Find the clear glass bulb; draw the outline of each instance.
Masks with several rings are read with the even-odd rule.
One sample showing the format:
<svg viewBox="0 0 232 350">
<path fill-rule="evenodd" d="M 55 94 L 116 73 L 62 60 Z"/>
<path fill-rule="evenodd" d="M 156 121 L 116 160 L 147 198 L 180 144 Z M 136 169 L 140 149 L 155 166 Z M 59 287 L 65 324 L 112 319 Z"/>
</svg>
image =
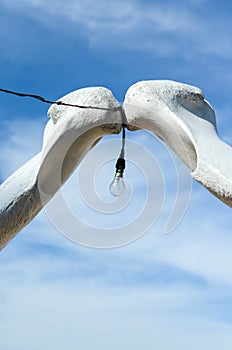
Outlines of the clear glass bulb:
<svg viewBox="0 0 232 350">
<path fill-rule="evenodd" d="M 117 172 L 112 182 L 109 187 L 110 192 L 113 196 L 118 197 L 124 194 L 126 188 L 125 185 L 122 174 Z"/>
</svg>

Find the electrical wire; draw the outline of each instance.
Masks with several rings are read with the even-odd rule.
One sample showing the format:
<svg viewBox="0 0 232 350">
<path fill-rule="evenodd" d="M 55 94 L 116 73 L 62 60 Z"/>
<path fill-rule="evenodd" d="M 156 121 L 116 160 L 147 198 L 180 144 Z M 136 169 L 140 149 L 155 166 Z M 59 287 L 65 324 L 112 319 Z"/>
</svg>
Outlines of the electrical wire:
<svg viewBox="0 0 232 350">
<path fill-rule="evenodd" d="M 53 101 L 46 99 L 43 97 L 39 95 L 26 93 L 17 92 L 1 88 L 0 87 L 0 92 L 5 92 L 3 93 L 12 94 L 21 97 L 28 97 L 36 99 L 44 103 L 50 104 L 54 104 L 64 106 L 74 107 L 78 108 L 87 109 L 92 109 L 110 111 L 117 111 L 121 109 L 121 106 L 113 107 L 108 107 L 90 106 L 86 106 L 73 104 L 62 102 L 64 101 Z"/>
<path fill-rule="evenodd" d="M 126 131 L 125 132 L 126 125 L 126 121 L 125 112 L 123 108 L 124 107 L 121 107 L 121 111 L 122 127 L 121 146 L 120 154 L 115 165 L 116 170 L 116 174 L 120 174 L 121 178 L 122 177 L 126 166 L 125 155 L 125 149 Z"/>
</svg>

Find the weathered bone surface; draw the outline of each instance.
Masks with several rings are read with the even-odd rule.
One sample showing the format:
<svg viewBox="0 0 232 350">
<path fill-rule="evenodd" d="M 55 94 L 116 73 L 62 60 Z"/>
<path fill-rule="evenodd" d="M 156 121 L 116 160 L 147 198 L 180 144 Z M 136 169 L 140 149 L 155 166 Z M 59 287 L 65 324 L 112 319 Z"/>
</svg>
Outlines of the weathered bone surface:
<svg viewBox="0 0 232 350">
<path fill-rule="evenodd" d="M 0 187 L 0 250 L 26 225 L 33 219 L 42 208 L 44 203 L 51 198 L 71 174 L 87 152 L 99 141 L 102 136 L 114 133 L 119 133 L 121 128 L 121 116 L 120 111 L 116 112 L 102 110 L 84 109 L 52 105 L 48 113 L 51 118 L 47 124 L 44 133 L 43 148 L 41 152 L 20 168 L 5 181 Z M 86 88 L 75 91 L 62 98 L 63 102 L 102 107 L 117 107 L 120 105 L 113 96 L 110 90 L 102 87 L 96 87 L 94 88 Z M 47 199 L 43 195 L 43 204 L 41 200 L 41 192 L 46 193 Z"/>
<path fill-rule="evenodd" d="M 143 81 L 131 86 L 127 92 L 124 103 L 127 125 L 130 130 L 147 129 L 153 132 L 170 146 L 174 151 L 191 169 L 193 178 L 199 182 L 222 201 L 232 207 L 232 148 L 220 140 L 217 134 L 215 116 L 213 109 L 205 99 L 201 90 L 195 87 L 171 81 Z M 51 118 L 46 126 L 42 151 L 13 174 L 0 187 L 0 250 L 4 247 L 21 229 L 33 219 L 47 201 L 53 196 L 75 169 L 88 151 L 105 135 L 120 132 L 121 126 L 121 114 L 120 110 L 114 112 L 96 109 L 82 109 L 53 105 L 48 112 Z M 88 105 L 107 108 L 120 107 L 110 90 L 101 87 L 80 89 L 62 98 L 65 103 Z M 41 202 L 41 193 L 45 195 Z"/>
<path fill-rule="evenodd" d="M 215 115 L 213 109 L 205 99 L 201 90 L 195 87 L 172 81 L 143 81 L 131 86 L 127 92 L 124 103 L 124 107 L 128 123 L 131 130 L 138 128 L 143 129 L 147 129 L 153 132 L 170 146 L 173 150 L 186 164 L 192 171 L 192 177 L 204 186 L 212 193 L 222 201 L 232 208 L 232 148 L 220 140 L 217 134 Z"/>
</svg>

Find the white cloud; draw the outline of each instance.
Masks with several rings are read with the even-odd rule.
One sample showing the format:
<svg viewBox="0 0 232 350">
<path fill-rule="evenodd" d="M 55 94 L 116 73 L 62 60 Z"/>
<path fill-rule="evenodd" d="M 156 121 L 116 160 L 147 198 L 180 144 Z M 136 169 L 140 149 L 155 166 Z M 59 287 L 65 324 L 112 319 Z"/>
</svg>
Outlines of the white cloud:
<svg viewBox="0 0 232 350">
<path fill-rule="evenodd" d="M 191 350 L 195 349 L 197 344 L 214 350 L 219 348 L 222 342 L 225 350 L 230 349 L 231 324 L 219 313 L 215 319 L 212 315 L 218 305 L 216 300 L 217 292 L 212 299 L 212 290 L 179 284 L 158 283 L 154 281 L 150 284 L 143 283 L 129 286 L 123 281 L 124 286 L 117 282 L 117 269 L 111 265 L 117 254 L 100 255 L 93 251 L 87 252 L 91 260 L 83 264 L 77 248 L 77 256 L 58 254 L 33 254 L 8 258 L 5 254 L 0 256 L 1 262 L 0 282 L 1 310 L 0 326 L 1 330 L 1 346 L 10 350 L 20 347 L 31 350 L 32 345 L 35 350 L 43 348 L 70 349 L 76 349 L 77 345 L 87 350 L 93 348 L 93 343 L 95 349 L 109 349 L 128 348 L 139 349 L 147 343 L 151 349 L 158 344 L 164 348 L 178 349 L 183 346 Z M 108 277 L 99 270 L 97 274 L 91 274 L 91 269 L 99 260 L 100 256 L 109 273 Z M 118 269 L 121 273 L 129 268 L 126 264 Z"/>
<path fill-rule="evenodd" d="M 177 3 L 168 2 L 144 3 L 135 0 L 114 2 L 89 0 L 82 2 L 78 2 L 71 0 L 65 2 L 61 1 L 52 1 L 48 2 L 43 0 L 34 1 L 28 0 L 11 1 L 1 0 L 2 4 L 14 11 L 20 11 L 25 15 L 27 15 L 49 27 L 62 28 L 72 35 L 81 36 L 86 38 L 90 46 L 104 49 L 110 47 L 115 50 L 121 47 L 138 51 L 143 51 L 164 57 L 172 55 L 187 59 L 198 58 L 203 55 L 217 56 L 227 58 L 231 57 L 232 48 L 230 38 L 231 34 L 230 19 L 225 11 L 223 19 L 214 11 L 206 11 L 208 4 L 200 2 L 181 2 Z M 204 10 L 211 15 L 206 16 L 198 10 L 205 6 Z"/>
</svg>

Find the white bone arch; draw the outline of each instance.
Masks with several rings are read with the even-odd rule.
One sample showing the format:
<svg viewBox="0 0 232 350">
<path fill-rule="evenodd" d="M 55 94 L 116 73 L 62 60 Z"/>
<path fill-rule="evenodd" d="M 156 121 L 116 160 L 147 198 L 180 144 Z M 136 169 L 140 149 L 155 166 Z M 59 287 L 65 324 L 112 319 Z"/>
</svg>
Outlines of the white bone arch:
<svg viewBox="0 0 232 350">
<path fill-rule="evenodd" d="M 131 86 L 127 92 L 124 103 L 124 107 L 128 124 L 143 129 L 148 129 L 153 132 L 168 144 L 172 149 L 186 164 L 192 171 L 192 177 L 227 205 L 232 207 L 232 147 L 220 140 L 217 133 L 215 114 L 211 106 L 204 98 L 203 92 L 198 88 L 184 84 L 171 81 L 143 81 Z"/>
<path fill-rule="evenodd" d="M 74 104 L 96 106 L 110 109 L 109 111 L 68 107 L 52 105 L 48 112 L 51 117 L 45 128 L 42 151 L 34 157 L 3 182 L 0 188 L 0 250 L 4 247 L 14 236 L 36 216 L 43 206 L 40 195 L 39 182 L 48 190 L 48 200 L 52 197 L 73 172 L 85 155 L 104 135 L 118 133 L 121 129 L 121 117 L 120 106 L 110 90 L 102 87 L 94 87 L 77 90 L 62 98 L 63 102 Z M 151 131 L 169 145 L 172 149 L 186 164 L 192 171 L 192 177 L 204 186 L 222 201 L 232 208 L 232 148 L 220 140 L 217 134 L 215 116 L 213 109 L 205 99 L 201 90 L 192 86 L 172 81 L 142 81 L 131 86 L 127 92 L 123 106 L 125 113 L 128 130 L 147 129 Z M 61 162 L 62 166 L 61 173 L 62 177 L 60 182 L 53 181 Z"/>
</svg>

